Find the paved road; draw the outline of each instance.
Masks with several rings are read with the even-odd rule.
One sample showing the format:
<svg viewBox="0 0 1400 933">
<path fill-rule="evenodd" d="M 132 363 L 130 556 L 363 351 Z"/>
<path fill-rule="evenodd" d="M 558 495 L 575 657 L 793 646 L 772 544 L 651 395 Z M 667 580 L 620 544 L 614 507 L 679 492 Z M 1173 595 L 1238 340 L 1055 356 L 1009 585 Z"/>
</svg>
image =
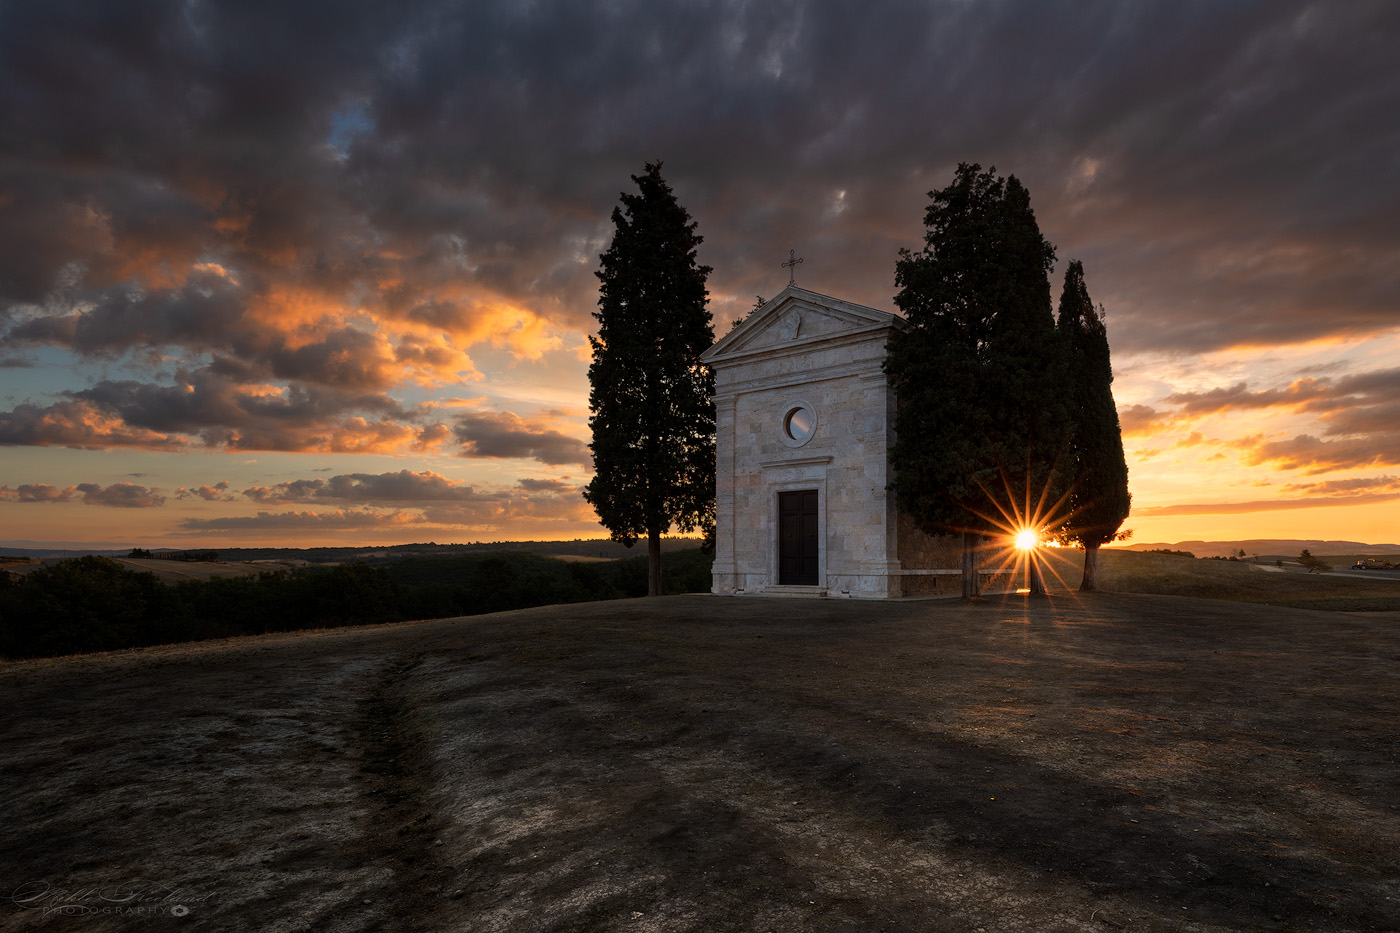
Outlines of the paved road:
<svg viewBox="0 0 1400 933">
<path fill-rule="evenodd" d="M 1335 577 L 1352 577 L 1370 580 L 1392 580 L 1400 582 L 1400 569 L 1386 570 L 1356 570 L 1349 568 L 1338 568 L 1320 575 Z M 1306 574 L 1311 572 L 1297 564 L 1292 564 L 1285 562 L 1283 567 L 1265 564 L 1249 564 L 1253 569 L 1264 572 L 1283 573 L 1295 573 Z"/>
</svg>

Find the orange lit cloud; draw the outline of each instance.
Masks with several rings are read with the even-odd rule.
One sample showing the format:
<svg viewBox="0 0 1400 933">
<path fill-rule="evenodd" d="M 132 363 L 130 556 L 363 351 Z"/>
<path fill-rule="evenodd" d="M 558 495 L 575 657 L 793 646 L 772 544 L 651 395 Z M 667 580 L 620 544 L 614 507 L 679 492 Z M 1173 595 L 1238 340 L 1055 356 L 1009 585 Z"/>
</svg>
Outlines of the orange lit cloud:
<svg viewBox="0 0 1400 933">
<path fill-rule="evenodd" d="M 581 419 L 599 260 L 613 230 L 608 216 L 645 156 L 666 159 L 666 178 L 696 222 L 720 327 L 783 286 L 788 247 L 804 256 L 800 286 L 889 309 L 898 250 L 917 245 L 928 190 L 946 185 L 958 160 L 992 157 L 1031 190 L 1038 222 L 1063 259 L 1083 258 L 1094 299 L 1105 303 L 1116 361 L 1152 358 L 1161 369 L 1135 381 L 1119 418 L 1132 452 L 1137 506 L 1178 500 L 1185 484 L 1240 485 L 1239 474 L 1382 472 L 1400 464 L 1400 392 L 1393 387 L 1400 274 L 1393 131 L 1382 115 L 1400 107 L 1400 82 L 1388 43 L 1355 39 L 1395 35 L 1400 14 L 1389 4 L 1128 4 L 1106 18 L 1069 3 L 906 7 L 898 17 L 854 16 L 837 0 L 811 0 L 789 29 L 770 5 L 621 4 L 587 14 L 560 1 L 337 5 L 334 18 L 290 14 L 287 4 L 62 2 L 0 4 L 0 210 L 0 446 L 41 448 L 17 458 L 84 458 L 61 447 L 106 449 L 113 479 L 127 474 L 136 451 L 256 451 L 374 456 L 462 456 L 482 476 L 589 466 Z M 212 508 L 220 491 L 183 474 L 178 508 Z M 1053 95 L 1023 94 L 1028 76 L 1055 76 Z M 292 478 L 225 472 L 242 488 Z M 573 25 L 586 21 L 595 43 L 581 48 Z M 334 520 L 387 522 L 378 512 Z"/>
<path fill-rule="evenodd" d="M 0 444 L 78 447 L 82 448 L 129 447 L 152 449 L 169 449 L 182 446 L 184 441 L 179 437 L 128 424 L 110 409 L 86 400 L 79 399 L 59 402 L 45 408 L 23 403 L 10 412 L 0 412 Z"/>
<path fill-rule="evenodd" d="M 221 481 L 213 485 L 205 484 L 192 489 L 181 487 L 177 490 L 177 499 L 199 499 L 212 502 L 228 502 L 237 500 L 236 496 L 229 492 L 230 486 L 229 481 Z"/>
<path fill-rule="evenodd" d="M 1301 471 L 1306 474 L 1315 475 L 1330 471 L 1400 464 L 1400 436 L 1394 435 L 1349 438 L 1336 440 L 1325 440 L 1309 435 L 1299 435 L 1287 440 L 1263 442 L 1257 445 L 1248 457 L 1248 462 L 1257 465 L 1269 464 L 1277 468 Z"/>
<path fill-rule="evenodd" d="M 452 430 L 461 445 L 461 456 L 493 458 L 531 458 L 547 464 L 576 464 L 591 466 L 592 458 L 585 444 L 556 430 L 533 425 L 511 412 L 476 412 L 456 416 Z"/>
<path fill-rule="evenodd" d="M 0 502 L 47 503 L 78 501 L 86 505 L 93 505 L 126 508 L 149 508 L 163 506 L 167 500 L 157 490 L 126 482 L 120 482 L 106 486 L 95 483 L 81 483 L 61 489 L 48 484 L 26 484 L 13 489 L 0 485 Z"/>
<path fill-rule="evenodd" d="M 1165 419 L 1154 409 L 1146 405 L 1136 404 L 1119 409 L 1120 428 L 1124 436 L 1154 434 L 1167 429 L 1169 425 L 1169 421 Z"/>
<path fill-rule="evenodd" d="M 1182 414 L 1195 415 L 1219 412 L 1230 409 L 1247 409 L 1277 407 L 1300 407 L 1313 400 L 1330 394 L 1334 389 L 1329 381 L 1308 378 L 1297 380 L 1283 389 L 1250 392 L 1247 382 L 1242 381 L 1232 386 L 1219 388 L 1201 393 L 1194 392 L 1178 393 L 1167 396 L 1164 401 L 1178 406 Z"/>
<path fill-rule="evenodd" d="M 255 516 L 185 519 L 180 526 L 187 531 L 263 531 L 337 528 L 369 530 L 403 526 L 418 526 L 462 530 L 494 529 L 526 522 L 536 527 L 589 523 L 594 517 L 577 487 L 555 481 L 523 481 L 513 488 L 481 488 L 451 480 L 431 471 L 404 471 L 380 474 L 342 474 L 326 479 L 301 479 L 270 486 L 254 486 L 242 491 L 245 497 L 261 505 L 335 505 L 331 511 L 259 511 Z"/>
<path fill-rule="evenodd" d="M 251 487 L 243 491 L 243 495 L 262 504 L 289 502 L 308 503 L 327 501 L 403 505 L 425 502 L 449 502 L 493 500 L 505 497 L 504 493 L 480 493 L 470 485 L 454 481 L 432 471 L 417 472 L 404 470 L 395 473 L 373 474 L 341 474 L 328 479 L 306 479 L 283 483 L 270 487 Z M 578 490 L 552 484 L 544 490 L 534 489 L 529 491 L 574 492 Z"/>
<path fill-rule="evenodd" d="M 1241 514 L 1366 504 L 1390 501 L 1400 499 L 1400 492 L 1309 498 L 1258 500 L 1249 501 L 1181 504 L 1136 508 L 1133 514 L 1139 516 L 1214 515 L 1223 514 Z"/>
</svg>

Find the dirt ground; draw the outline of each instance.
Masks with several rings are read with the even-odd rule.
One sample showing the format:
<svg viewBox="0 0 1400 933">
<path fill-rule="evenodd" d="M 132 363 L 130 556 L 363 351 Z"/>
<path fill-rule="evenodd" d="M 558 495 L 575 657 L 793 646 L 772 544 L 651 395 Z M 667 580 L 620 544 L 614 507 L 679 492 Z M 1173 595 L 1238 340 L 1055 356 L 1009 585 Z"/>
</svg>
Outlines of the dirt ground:
<svg viewBox="0 0 1400 933">
<path fill-rule="evenodd" d="M 6 807 L 0 846 L 0 927 L 6 930 L 667 931 L 1397 931 L 1400 914 L 1400 614 L 1353 615 L 1172 597 L 1064 595 L 883 603 L 690 596 L 545 608 L 456 620 L 240 640 L 0 666 L 0 787 Z"/>
</svg>

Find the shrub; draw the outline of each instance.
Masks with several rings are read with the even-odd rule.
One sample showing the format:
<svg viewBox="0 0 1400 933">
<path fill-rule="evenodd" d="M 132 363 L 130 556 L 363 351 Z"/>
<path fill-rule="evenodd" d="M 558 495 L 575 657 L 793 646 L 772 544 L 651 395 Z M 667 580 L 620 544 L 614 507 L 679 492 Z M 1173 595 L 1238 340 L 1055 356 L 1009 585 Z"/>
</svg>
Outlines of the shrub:
<svg viewBox="0 0 1400 933">
<path fill-rule="evenodd" d="M 154 574 L 129 570 L 109 558 L 92 556 L 68 560 L 35 571 L 19 582 L 0 575 L 0 656 L 11 658 L 43 657 L 226 636 L 464 615 L 646 593 L 646 557 L 603 564 L 567 562 L 522 552 L 459 557 L 408 558 L 373 567 L 363 562 L 163 585 Z M 667 593 L 708 591 L 712 558 L 695 549 L 664 554 Z"/>
<path fill-rule="evenodd" d="M 153 574 L 130 571 L 108 557 L 86 556 L 59 562 L 30 573 L 23 582 L 0 591 L 0 655 L 16 658 L 108 650 L 180 640 L 192 631 L 192 619 L 180 597 Z"/>
</svg>

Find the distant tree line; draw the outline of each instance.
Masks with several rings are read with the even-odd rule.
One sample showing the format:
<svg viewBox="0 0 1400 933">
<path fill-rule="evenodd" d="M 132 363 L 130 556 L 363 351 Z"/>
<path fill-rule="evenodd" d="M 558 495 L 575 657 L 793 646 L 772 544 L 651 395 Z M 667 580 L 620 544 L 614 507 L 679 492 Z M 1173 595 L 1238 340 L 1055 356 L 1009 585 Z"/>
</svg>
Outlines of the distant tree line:
<svg viewBox="0 0 1400 933">
<path fill-rule="evenodd" d="M 16 579 L 0 574 L 0 659 L 47 657 L 251 634 L 470 615 L 536 606 L 648 595 L 647 557 L 608 562 L 570 562 L 515 552 L 429 558 L 408 558 L 373 566 L 360 562 L 164 585 L 154 574 L 130 570 L 110 558 L 90 556 L 61 561 Z M 696 549 L 665 552 L 667 593 L 709 591 L 712 558 Z"/>
<path fill-rule="evenodd" d="M 155 551 L 137 547 L 131 549 L 127 557 L 133 559 L 153 559 L 198 562 L 216 562 L 219 558 L 218 550 Z"/>
</svg>

